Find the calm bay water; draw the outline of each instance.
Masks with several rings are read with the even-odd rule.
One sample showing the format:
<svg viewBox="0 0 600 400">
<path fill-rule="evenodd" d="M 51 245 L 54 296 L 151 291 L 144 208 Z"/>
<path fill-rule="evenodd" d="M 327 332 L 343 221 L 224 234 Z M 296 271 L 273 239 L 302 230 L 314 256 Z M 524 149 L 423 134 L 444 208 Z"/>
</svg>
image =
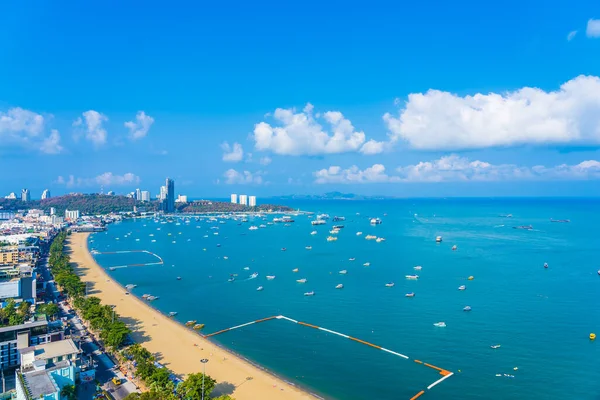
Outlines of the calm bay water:
<svg viewBox="0 0 600 400">
<path fill-rule="evenodd" d="M 288 228 L 279 223 L 251 232 L 248 227 L 266 222 L 256 218 L 239 226 L 234 220 L 221 225 L 192 219 L 189 224 L 159 224 L 150 219 L 128 221 L 110 226 L 108 232 L 91 235 L 90 247 L 100 251 L 149 250 L 163 257 L 165 265 L 118 269 L 108 273 L 122 284 L 138 284 L 133 293 L 161 296 L 152 305 L 164 312 L 177 311 L 176 319 L 182 322 L 193 319 L 205 324 L 207 333 L 273 315 L 282 315 L 335 330 L 453 371 L 455 375 L 426 393 L 426 399 L 514 399 L 523 397 L 541 399 L 600 399 L 600 342 L 587 339 L 590 332 L 600 333 L 600 249 L 598 200 L 473 200 L 326 201 L 289 202 L 295 208 L 345 217 L 347 221 L 312 227 L 307 216 L 299 215 Z M 441 377 L 436 371 L 344 338 L 277 319 L 216 336 L 216 342 L 329 399 L 407 399 Z M 154 261 L 148 254 L 95 255 L 102 267 Z M 325 241 L 333 224 L 345 224 L 336 242 Z M 365 240 L 368 234 L 386 238 L 385 243 Z M 384 223 L 371 227 L 368 217 L 381 217 Z M 533 225 L 533 231 L 512 229 L 519 225 Z M 419 274 L 418 281 L 405 280 L 405 274 Z M 552 223 L 549 219 L 570 219 L 571 223 Z M 437 321 L 447 322 L 445 329 L 432 326 Z M 226 282 L 231 274 L 238 274 L 236 282 Z M 258 279 L 246 279 L 253 272 L 259 273 Z M 406 292 L 415 292 L 415 298 L 405 298 Z M 315 291 L 315 296 L 304 297 L 306 291 Z M 396 282 L 393 288 L 384 287 L 386 282 Z M 333 289 L 339 282 L 345 286 L 342 290 Z M 434 243 L 439 234 L 444 242 Z M 306 277 L 305 285 L 295 282 Z M 277 276 L 268 282 L 265 275 Z M 469 304 L 471 312 L 462 311 Z"/>
</svg>

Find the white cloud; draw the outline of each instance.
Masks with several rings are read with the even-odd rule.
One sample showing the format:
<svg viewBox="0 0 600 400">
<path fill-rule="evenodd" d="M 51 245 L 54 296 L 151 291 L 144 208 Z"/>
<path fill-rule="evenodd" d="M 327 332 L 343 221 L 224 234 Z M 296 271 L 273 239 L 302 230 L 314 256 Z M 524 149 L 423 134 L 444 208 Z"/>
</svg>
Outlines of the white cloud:
<svg viewBox="0 0 600 400">
<path fill-rule="evenodd" d="M 243 148 L 241 144 L 236 142 L 231 147 L 228 142 L 221 143 L 221 148 L 224 152 L 223 155 L 222 160 L 226 162 L 237 162 L 242 161 L 244 153 Z"/>
<path fill-rule="evenodd" d="M 247 171 L 239 172 L 234 169 L 228 169 L 224 174 L 226 184 L 263 184 L 262 172 L 258 171 L 254 173 Z"/>
<path fill-rule="evenodd" d="M 410 94 L 407 102 L 397 118 L 387 113 L 383 117 L 391 133 L 391 141 L 405 140 L 411 147 L 418 149 L 463 149 L 530 144 L 538 145 L 551 144 L 581 144 L 600 143 L 600 78 L 593 76 L 580 76 L 563 84 L 558 91 L 548 92 L 539 89 L 526 87 L 515 91 L 502 94 L 490 93 L 463 97 L 446 92 L 431 90 L 425 93 Z"/>
<path fill-rule="evenodd" d="M 93 110 L 89 110 L 81 114 L 83 115 L 83 119 L 80 117 L 73 122 L 72 127 L 80 127 L 85 125 L 85 137 L 97 146 L 105 144 L 107 139 L 107 131 L 102 127 L 103 122 L 108 121 L 108 119 L 105 115 Z"/>
<path fill-rule="evenodd" d="M 5 112 L 0 111 L 0 146 L 4 145 L 6 146 L 15 145 L 27 149 L 35 149 L 47 154 L 56 154 L 61 152 L 63 148 L 60 144 L 60 133 L 56 130 L 52 130 L 48 136 L 44 135 L 45 117 L 34 112 L 17 107 L 14 107 Z"/>
<path fill-rule="evenodd" d="M 52 129 L 50 135 L 46 138 L 43 141 L 40 148 L 40 151 L 47 154 L 57 154 L 62 152 L 63 148 L 60 144 L 60 134 L 58 130 Z"/>
<path fill-rule="evenodd" d="M 135 140 L 143 138 L 146 136 L 150 128 L 154 122 L 154 119 L 143 111 L 138 111 L 136 115 L 136 121 L 129 121 L 124 123 L 124 126 L 129 129 L 129 136 L 131 140 Z"/>
<path fill-rule="evenodd" d="M 275 110 L 273 117 L 279 126 L 273 126 L 266 122 L 261 122 L 255 125 L 252 137 L 255 142 L 255 149 L 262 151 L 270 151 L 277 154 L 286 155 L 308 155 L 329 154 L 359 151 L 365 142 L 365 134 L 361 131 L 356 131 L 350 120 L 346 119 L 340 111 L 327 111 L 323 115 L 317 114 L 313 115 L 314 105 L 307 103 L 302 112 L 298 112 L 294 109 L 285 109 L 279 108 Z M 329 125 L 329 129 L 324 129 L 318 121 L 319 118 Z"/>
<path fill-rule="evenodd" d="M 266 156 L 262 157 L 261 157 L 259 161 L 260 164 L 265 166 L 270 164 L 272 161 L 272 159 L 270 157 Z"/>
<path fill-rule="evenodd" d="M 315 183 L 319 184 L 334 183 L 350 184 L 369 183 L 374 183 L 395 182 L 399 181 L 399 177 L 394 177 L 388 176 L 385 172 L 385 167 L 381 164 L 375 164 L 371 167 L 361 170 L 357 166 L 353 166 L 347 169 L 343 169 L 338 166 L 332 166 L 326 169 L 319 170 L 314 173 L 315 179 Z"/>
<path fill-rule="evenodd" d="M 567 40 L 570 41 L 574 39 L 578 32 L 579 31 L 575 30 L 570 32 L 569 33 L 567 36 Z"/>
<path fill-rule="evenodd" d="M 67 179 L 62 176 L 58 177 L 55 183 L 68 187 L 101 185 L 110 186 L 119 186 L 123 185 L 136 184 L 140 182 L 140 178 L 132 173 L 126 173 L 122 175 L 116 175 L 111 172 L 106 172 L 93 178 L 77 178 L 73 175 L 69 175 Z"/>
<path fill-rule="evenodd" d="M 590 19 L 587 24 L 586 33 L 587 37 L 592 38 L 600 38 L 600 19 Z"/>
<path fill-rule="evenodd" d="M 377 141 L 371 139 L 362 146 L 360 152 L 366 155 L 372 155 L 381 153 L 385 150 L 386 144 L 385 142 Z"/>
</svg>

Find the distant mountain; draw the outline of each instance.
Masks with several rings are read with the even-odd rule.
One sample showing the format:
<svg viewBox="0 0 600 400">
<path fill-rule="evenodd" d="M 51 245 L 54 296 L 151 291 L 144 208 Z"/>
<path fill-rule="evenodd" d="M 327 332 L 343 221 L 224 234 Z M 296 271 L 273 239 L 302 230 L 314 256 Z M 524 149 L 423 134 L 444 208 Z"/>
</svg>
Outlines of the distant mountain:
<svg viewBox="0 0 600 400">
<path fill-rule="evenodd" d="M 385 196 L 371 196 L 361 195 L 349 193 L 344 193 L 337 191 L 333 191 L 322 194 L 316 195 L 309 195 L 295 194 L 283 196 L 277 197 L 283 199 L 306 200 L 366 200 L 385 199 L 392 198 Z"/>
</svg>

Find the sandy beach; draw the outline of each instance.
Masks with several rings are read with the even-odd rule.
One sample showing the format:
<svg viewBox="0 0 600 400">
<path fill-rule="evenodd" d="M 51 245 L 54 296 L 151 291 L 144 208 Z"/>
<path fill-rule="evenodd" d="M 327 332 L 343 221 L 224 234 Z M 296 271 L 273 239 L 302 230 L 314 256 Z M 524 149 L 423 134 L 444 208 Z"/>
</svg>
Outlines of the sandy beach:
<svg viewBox="0 0 600 400">
<path fill-rule="evenodd" d="M 89 252 L 87 246 L 88 233 L 74 233 L 69 238 L 68 248 L 71 252 L 71 260 L 82 280 L 89 283 L 89 294 L 100 298 L 104 304 L 115 305 L 115 309 L 124 321 L 132 321 L 129 325 L 133 332 L 133 338 L 158 357 L 159 361 L 180 376 L 203 371 L 199 360 L 203 358 L 210 359 L 206 366 L 206 373 L 214 378 L 221 386 L 230 388 L 228 392 L 237 400 L 316 399 L 312 395 L 293 386 L 221 348 L 155 310 L 134 296 L 127 296 L 124 289 L 118 283 L 113 281 L 95 261 Z"/>
</svg>

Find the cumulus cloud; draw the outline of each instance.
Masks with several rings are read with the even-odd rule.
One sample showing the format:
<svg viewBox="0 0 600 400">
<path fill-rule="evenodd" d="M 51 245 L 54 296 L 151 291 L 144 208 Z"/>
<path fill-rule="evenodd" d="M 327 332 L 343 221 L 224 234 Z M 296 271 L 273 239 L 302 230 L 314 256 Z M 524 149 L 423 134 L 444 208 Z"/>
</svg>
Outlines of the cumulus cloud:
<svg viewBox="0 0 600 400">
<path fill-rule="evenodd" d="M 301 112 L 291 109 L 277 108 L 273 114 L 274 124 L 272 125 L 266 122 L 261 122 L 255 125 L 252 137 L 255 142 L 255 149 L 262 151 L 270 151 L 276 154 L 297 156 L 302 155 L 311 155 L 330 154 L 360 151 L 365 141 L 365 133 L 361 131 L 356 131 L 350 120 L 346 119 L 340 111 L 329 111 L 322 114 L 313 114 L 314 106 L 308 103 Z M 317 120 L 321 120 L 328 125 L 325 129 Z"/>
<path fill-rule="evenodd" d="M 539 89 L 526 87 L 515 91 L 501 94 L 496 93 L 461 96 L 436 90 L 430 90 L 425 93 L 413 93 L 408 96 L 408 100 L 397 118 L 386 112 L 383 118 L 391 133 L 391 141 L 406 141 L 412 148 L 429 150 L 440 149 L 466 149 L 529 144 L 535 145 L 554 144 L 568 145 L 600 143 L 600 78 L 593 76 L 580 76 L 563 84 L 558 91 L 548 92 Z"/>
<path fill-rule="evenodd" d="M 326 169 L 319 170 L 314 173 L 315 183 L 319 184 L 334 183 L 350 184 L 369 183 L 399 182 L 399 178 L 388 176 L 385 171 L 385 167 L 381 164 L 374 164 L 374 165 L 361 171 L 357 166 L 353 166 L 347 169 L 343 169 L 338 166 L 332 166 Z"/>
<path fill-rule="evenodd" d="M 129 136 L 131 140 L 135 140 L 143 138 L 146 136 L 150 128 L 154 122 L 154 119 L 143 111 L 138 111 L 136 115 L 136 121 L 129 121 L 124 123 L 124 126 L 129 129 Z"/>
<path fill-rule="evenodd" d="M 587 24 L 586 33 L 587 37 L 592 38 L 600 38 L 600 19 L 590 19 Z"/>
<path fill-rule="evenodd" d="M 223 155 L 222 160 L 226 162 L 238 162 L 242 161 L 244 155 L 243 148 L 241 144 L 236 142 L 231 147 L 228 142 L 221 143 L 221 148 L 224 152 Z"/>
<path fill-rule="evenodd" d="M 70 175 L 66 178 L 62 176 L 58 177 L 55 183 L 68 187 L 100 185 L 111 186 L 119 186 L 132 184 L 136 184 L 140 182 L 140 178 L 132 173 L 126 173 L 122 175 L 116 175 L 111 172 L 107 172 L 92 178 L 85 178 L 75 177 L 74 175 Z"/>
<path fill-rule="evenodd" d="M 57 130 L 52 130 L 48 136 L 44 133 L 45 122 L 45 118 L 41 115 L 29 110 L 16 107 L 9 109 L 5 112 L 0 111 L 0 146 L 18 146 L 27 149 L 35 149 L 47 154 L 57 154 L 62 152 L 63 148 L 60 144 L 60 135 Z"/>
<path fill-rule="evenodd" d="M 58 130 L 52 128 L 50 135 L 41 142 L 40 151 L 47 154 L 57 154 L 62 152 L 63 148 L 60 143 L 60 134 Z"/>
<path fill-rule="evenodd" d="M 225 183 L 228 184 L 256 184 L 258 185 L 263 183 L 263 174 L 260 170 L 254 173 L 247 171 L 239 172 L 234 169 L 229 169 L 224 173 Z"/>
<path fill-rule="evenodd" d="M 361 148 L 360 152 L 367 155 L 371 155 L 378 154 L 383 152 L 387 144 L 384 142 L 372 140 L 370 140 L 364 144 Z"/>
<path fill-rule="evenodd" d="M 570 41 L 574 39 L 578 32 L 579 31 L 576 30 L 569 32 L 567 36 L 567 40 Z"/>
<path fill-rule="evenodd" d="M 102 125 L 104 122 L 108 121 L 108 117 L 94 110 L 89 110 L 81 114 L 83 115 L 83 119 L 80 117 L 73 122 L 73 127 L 83 127 L 86 139 L 90 140 L 94 145 L 99 146 L 105 144 L 107 139 L 107 132 Z"/>
<path fill-rule="evenodd" d="M 270 164 L 272 161 L 272 159 L 270 157 L 266 156 L 262 157 L 261 157 L 259 161 L 260 164 L 265 166 Z"/>
</svg>

